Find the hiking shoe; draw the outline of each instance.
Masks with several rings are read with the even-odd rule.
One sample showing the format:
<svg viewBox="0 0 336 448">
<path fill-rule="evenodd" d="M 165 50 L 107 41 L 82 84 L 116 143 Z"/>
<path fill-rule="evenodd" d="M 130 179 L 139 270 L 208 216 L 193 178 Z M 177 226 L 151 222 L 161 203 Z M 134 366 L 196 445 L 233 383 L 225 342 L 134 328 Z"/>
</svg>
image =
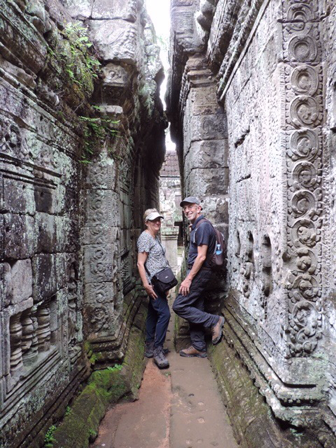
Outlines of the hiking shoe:
<svg viewBox="0 0 336 448">
<path fill-rule="evenodd" d="M 181 350 L 180 352 L 180 356 L 185 357 L 194 357 L 205 358 L 207 357 L 207 353 L 198 350 L 191 345 L 189 348 Z"/>
<path fill-rule="evenodd" d="M 154 342 L 152 341 L 150 342 L 146 342 L 145 351 L 144 356 L 148 358 L 152 358 L 154 355 Z M 163 354 L 166 355 L 171 352 L 170 351 L 168 348 L 167 348 L 163 348 Z"/>
<path fill-rule="evenodd" d="M 211 327 L 212 337 L 212 344 L 215 345 L 220 342 L 220 341 L 222 337 L 224 322 L 225 320 L 223 316 L 220 316 L 218 321 L 215 325 Z"/>
<path fill-rule="evenodd" d="M 154 353 L 154 341 L 149 341 L 151 342 L 146 342 L 145 347 L 145 351 L 144 356 L 148 358 L 152 358 Z"/>
<path fill-rule="evenodd" d="M 154 357 L 154 361 L 155 363 L 160 369 L 169 368 L 169 363 L 163 352 L 163 351 L 162 347 L 158 347 L 154 349 L 154 354 L 153 352 Z"/>
</svg>

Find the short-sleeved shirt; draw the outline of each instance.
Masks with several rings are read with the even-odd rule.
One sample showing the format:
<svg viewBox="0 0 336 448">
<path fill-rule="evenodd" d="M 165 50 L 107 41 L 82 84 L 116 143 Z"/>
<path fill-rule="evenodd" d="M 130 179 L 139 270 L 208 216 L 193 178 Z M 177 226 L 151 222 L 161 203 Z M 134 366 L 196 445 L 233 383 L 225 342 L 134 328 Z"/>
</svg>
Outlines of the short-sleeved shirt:
<svg viewBox="0 0 336 448">
<path fill-rule="evenodd" d="M 211 267 L 209 263 L 208 258 L 209 254 L 213 254 L 216 246 L 216 236 L 213 227 L 209 221 L 204 221 L 196 228 L 197 223 L 202 219 L 206 219 L 202 214 L 193 224 L 191 229 L 190 238 L 190 243 L 187 262 L 188 267 L 192 266 L 197 256 L 198 252 L 198 246 L 204 245 L 208 245 L 207 254 L 207 258 L 203 263 L 202 267 Z"/>
<path fill-rule="evenodd" d="M 137 243 L 138 252 L 141 253 L 147 252 L 148 256 L 145 264 L 146 270 L 146 274 L 149 282 L 154 275 L 162 270 L 169 265 L 165 255 L 165 248 L 162 246 L 158 237 L 154 238 L 147 232 L 143 231 L 139 237 Z"/>
</svg>

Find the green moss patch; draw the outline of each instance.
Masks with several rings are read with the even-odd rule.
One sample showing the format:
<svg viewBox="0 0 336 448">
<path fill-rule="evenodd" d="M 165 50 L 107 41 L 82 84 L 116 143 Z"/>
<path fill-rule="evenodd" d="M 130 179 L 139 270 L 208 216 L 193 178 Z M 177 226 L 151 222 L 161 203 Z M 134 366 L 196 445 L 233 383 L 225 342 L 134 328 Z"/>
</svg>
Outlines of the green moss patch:
<svg viewBox="0 0 336 448">
<path fill-rule="evenodd" d="M 47 446 L 57 448 L 86 448 L 96 437 L 98 433 L 100 421 L 104 416 L 109 405 L 115 403 L 124 398 L 133 399 L 137 396 L 138 390 L 140 386 L 145 364 L 143 355 L 144 351 L 144 344 L 142 331 L 134 327 L 131 331 L 127 351 L 122 365 L 111 366 L 106 369 L 93 372 L 90 377 L 86 386 L 71 406 L 71 411 L 66 412 L 63 422 L 52 432 L 52 441 Z"/>
</svg>

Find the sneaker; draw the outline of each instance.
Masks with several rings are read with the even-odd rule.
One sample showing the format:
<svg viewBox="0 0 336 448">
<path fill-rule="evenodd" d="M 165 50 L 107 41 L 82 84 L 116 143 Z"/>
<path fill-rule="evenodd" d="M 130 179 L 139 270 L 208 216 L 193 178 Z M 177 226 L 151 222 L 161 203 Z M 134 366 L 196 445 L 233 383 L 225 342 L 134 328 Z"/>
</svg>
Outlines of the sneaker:
<svg viewBox="0 0 336 448">
<path fill-rule="evenodd" d="M 207 357 L 207 353 L 198 350 L 191 345 L 189 348 L 181 350 L 180 352 L 180 356 L 185 357 L 194 357 L 205 358 Z"/>
<path fill-rule="evenodd" d="M 145 343 L 145 351 L 144 356 L 148 358 L 152 358 L 153 357 L 154 347 L 154 341 L 150 341 Z"/>
<path fill-rule="evenodd" d="M 154 361 L 155 363 L 160 369 L 169 368 L 169 363 L 163 352 L 163 351 L 162 347 L 158 347 L 154 349 Z"/>
<path fill-rule="evenodd" d="M 220 316 L 218 321 L 215 325 L 211 327 L 212 337 L 212 344 L 215 345 L 220 342 L 221 338 L 222 338 L 223 328 L 225 320 L 223 316 Z"/>
</svg>

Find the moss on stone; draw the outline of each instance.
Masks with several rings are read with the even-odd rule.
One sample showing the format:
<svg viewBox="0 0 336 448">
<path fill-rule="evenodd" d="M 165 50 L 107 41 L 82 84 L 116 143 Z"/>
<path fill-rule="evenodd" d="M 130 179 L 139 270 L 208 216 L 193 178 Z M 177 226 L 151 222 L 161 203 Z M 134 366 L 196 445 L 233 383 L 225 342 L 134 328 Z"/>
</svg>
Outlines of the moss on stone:
<svg viewBox="0 0 336 448">
<path fill-rule="evenodd" d="M 136 396 L 140 385 L 145 364 L 143 355 L 144 351 L 144 341 L 143 334 L 138 328 L 132 328 L 130 334 L 129 341 L 123 364 L 109 367 L 103 370 L 98 370 L 92 373 L 85 388 L 75 400 L 71 407 L 71 412 L 68 412 L 63 421 L 53 433 L 53 447 L 64 448 L 84 448 L 88 447 L 98 433 L 100 420 L 104 417 L 107 407 L 125 397 L 132 399 Z M 90 343 L 85 343 L 85 349 L 89 354 L 91 351 Z"/>
</svg>

